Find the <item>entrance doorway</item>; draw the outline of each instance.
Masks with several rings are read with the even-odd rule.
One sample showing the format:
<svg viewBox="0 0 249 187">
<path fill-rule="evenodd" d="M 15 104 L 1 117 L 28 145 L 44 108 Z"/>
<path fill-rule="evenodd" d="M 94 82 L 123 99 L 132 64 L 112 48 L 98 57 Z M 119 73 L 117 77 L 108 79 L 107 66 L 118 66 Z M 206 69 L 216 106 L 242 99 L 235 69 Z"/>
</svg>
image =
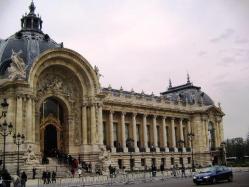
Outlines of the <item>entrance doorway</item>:
<svg viewBox="0 0 249 187">
<path fill-rule="evenodd" d="M 44 134 L 44 152 L 45 156 L 52 157 L 56 156 L 57 146 L 57 131 L 55 126 L 50 124 L 46 126 Z"/>
</svg>

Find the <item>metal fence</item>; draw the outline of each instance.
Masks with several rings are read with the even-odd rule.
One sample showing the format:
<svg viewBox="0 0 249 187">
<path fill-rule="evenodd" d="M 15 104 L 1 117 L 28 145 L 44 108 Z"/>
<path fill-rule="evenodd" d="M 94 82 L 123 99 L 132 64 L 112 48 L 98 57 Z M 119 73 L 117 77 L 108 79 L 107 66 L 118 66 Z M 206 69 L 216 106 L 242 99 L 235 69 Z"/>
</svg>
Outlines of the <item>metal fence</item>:
<svg viewBox="0 0 249 187">
<path fill-rule="evenodd" d="M 166 171 L 162 172 L 157 172 L 156 176 L 152 176 L 152 172 L 136 173 L 119 174 L 115 176 L 98 176 L 90 177 L 70 178 L 57 178 L 55 183 L 44 184 L 44 181 L 40 179 L 38 180 L 38 184 L 32 186 L 44 187 L 47 186 L 59 187 L 63 186 L 64 187 L 74 187 L 95 186 L 111 186 L 115 185 L 132 184 L 144 183 L 149 182 L 161 180 L 168 180 L 168 179 L 173 177 L 177 178 L 182 177 L 181 171 L 176 171 L 176 176 L 172 175 L 172 171 Z M 186 170 L 185 175 L 186 173 L 186 177 L 192 176 L 192 172 L 190 170 Z"/>
</svg>

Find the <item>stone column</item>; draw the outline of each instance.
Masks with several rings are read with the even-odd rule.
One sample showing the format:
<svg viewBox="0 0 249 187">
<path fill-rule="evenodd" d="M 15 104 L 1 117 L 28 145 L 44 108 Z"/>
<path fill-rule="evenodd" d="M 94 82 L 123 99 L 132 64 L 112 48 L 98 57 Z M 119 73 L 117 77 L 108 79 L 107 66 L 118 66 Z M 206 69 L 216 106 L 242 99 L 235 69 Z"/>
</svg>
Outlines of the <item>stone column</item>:
<svg viewBox="0 0 249 187">
<path fill-rule="evenodd" d="M 216 147 L 220 147 L 220 143 L 221 143 L 219 138 L 220 136 L 220 134 L 219 129 L 220 131 L 219 125 L 219 121 L 217 121 L 216 124 Z"/>
<path fill-rule="evenodd" d="M 115 112 L 111 111 L 110 110 L 109 117 L 109 135 L 110 147 L 112 152 L 115 152 L 114 144 L 113 139 L 113 113 Z"/>
<path fill-rule="evenodd" d="M 132 131 L 134 143 L 135 152 L 138 152 L 139 151 L 137 145 L 137 136 L 136 121 L 136 115 L 138 114 L 134 113 L 132 115 Z"/>
<path fill-rule="evenodd" d="M 23 98 L 21 96 L 17 96 L 17 108 L 16 119 L 15 123 L 16 127 L 16 132 L 19 133 L 25 133 L 22 131 L 23 127 Z"/>
<path fill-rule="evenodd" d="M 125 117 L 126 113 L 125 112 L 121 112 L 121 144 L 123 148 L 124 152 L 128 152 L 128 150 L 126 146 L 125 131 Z"/>
<path fill-rule="evenodd" d="M 188 134 L 192 133 L 190 122 L 190 120 L 187 121 L 187 126 Z M 194 137 L 189 137 L 188 140 L 188 146 L 191 147 L 192 147 L 191 142 L 191 138 L 192 138 Z"/>
<path fill-rule="evenodd" d="M 176 143 L 175 139 L 176 141 L 175 137 L 176 139 L 175 134 L 175 123 L 174 122 L 175 118 L 172 117 L 171 120 L 171 142 L 172 140 L 171 145 L 175 150 L 176 151 L 177 150 L 176 147 Z"/>
<path fill-rule="evenodd" d="M 82 115 L 81 113 L 82 119 L 81 118 L 82 128 L 82 136 L 83 136 L 82 140 L 82 144 L 84 145 L 88 143 L 87 140 L 88 140 L 87 133 L 87 110 L 85 102 L 82 106 L 81 111 Z"/>
<path fill-rule="evenodd" d="M 145 113 L 143 116 L 143 135 L 144 147 L 147 153 L 149 151 L 148 147 L 148 143 L 147 130 L 147 116 Z"/>
<path fill-rule="evenodd" d="M 26 104 L 26 108 L 27 106 L 26 111 L 26 137 L 27 137 L 26 141 L 27 143 L 31 143 L 32 141 L 32 120 L 33 122 L 32 117 L 32 102 L 31 97 L 27 97 Z"/>
<path fill-rule="evenodd" d="M 98 126 L 99 140 L 99 144 L 101 144 L 102 146 L 103 142 L 103 121 L 102 108 L 102 104 L 99 104 L 98 109 Z"/>
<path fill-rule="evenodd" d="M 162 147 L 165 148 L 165 152 L 168 152 L 167 144 L 167 140 L 166 127 L 166 118 L 164 115 L 162 118 Z"/>
<path fill-rule="evenodd" d="M 155 114 L 153 117 L 153 143 L 156 149 L 156 151 L 160 150 L 158 148 L 159 145 L 158 144 L 158 138 L 160 137 L 157 137 L 157 125 L 156 120 L 157 116 Z"/>
<path fill-rule="evenodd" d="M 92 104 L 90 108 L 91 114 L 91 144 L 96 144 L 96 121 L 95 108 L 95 104 Z"/>
<path fill-rule="evenodd" d="M 180 122 L 180 140 L 183 140 L 184 142 L 182 145 L 182 151 L 185 152 L 186 152 L 185 145 L 186 142 L 185 141 L 183 131 L 183 120 L 181 117 Z"/>
</svg>

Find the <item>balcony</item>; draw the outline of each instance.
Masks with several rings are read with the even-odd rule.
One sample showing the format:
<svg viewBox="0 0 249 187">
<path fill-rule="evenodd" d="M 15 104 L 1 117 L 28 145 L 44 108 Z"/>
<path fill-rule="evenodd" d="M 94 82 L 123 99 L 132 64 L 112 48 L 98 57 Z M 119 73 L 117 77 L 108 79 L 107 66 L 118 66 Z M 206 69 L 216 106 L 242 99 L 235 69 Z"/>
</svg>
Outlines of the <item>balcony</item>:
<svg viewBox="0 0 249 187">
<path fill-rule="evenodd" d="M 164 147 L 160 147 L 160 152 L 165 152 L 165 148 Z"/>
</svg>

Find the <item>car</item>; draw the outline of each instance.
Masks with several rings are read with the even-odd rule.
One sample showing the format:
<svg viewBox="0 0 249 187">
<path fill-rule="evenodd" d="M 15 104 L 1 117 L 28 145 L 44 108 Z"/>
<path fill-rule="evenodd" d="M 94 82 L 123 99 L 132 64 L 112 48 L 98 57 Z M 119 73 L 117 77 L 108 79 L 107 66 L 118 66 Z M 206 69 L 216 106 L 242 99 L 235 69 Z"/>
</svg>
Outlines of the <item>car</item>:
<svg viewBox="0 0 249 187">
<path fill-rule="evenodd" d="M 193 176 L 193 182 L 197 185 L 201 184 L 202 183 L 213 184 L 217 182 L 218 181 L 223 181 L 228 180 L 226 181 L 232 182 L 233 180 L 233 173 L 231 169 L 225 166 L 213 166 L 204 169 L 199 173 L 198 174 Z"/>
</svg>

